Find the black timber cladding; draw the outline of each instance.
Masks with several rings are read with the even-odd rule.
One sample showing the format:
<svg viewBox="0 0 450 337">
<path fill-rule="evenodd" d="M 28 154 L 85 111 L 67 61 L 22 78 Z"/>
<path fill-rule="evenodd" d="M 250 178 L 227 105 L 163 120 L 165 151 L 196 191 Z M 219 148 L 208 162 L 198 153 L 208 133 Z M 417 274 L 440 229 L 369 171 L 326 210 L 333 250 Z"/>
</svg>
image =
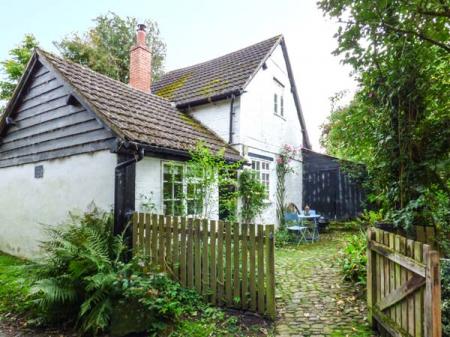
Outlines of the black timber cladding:
<svg viewBox="0 0 450 337">
<path fill-rule="evenodd" d="M 324 215 L 330 219 L 334 219 L 341 220 L 354 218 L 361 214 L 366 205 L 366 196 L 360 182 L 347 173 L 339 159 L 311 151 L 312 150 L 302 149 L 303 165 L 303 207 L 307 205 L 316 210 L 319 214 Z"/>
<path fill-rule="evenodd" d="M 54 73 L 37 61 L 28 79 L 24 85 L 20 98 L 10 116 L 13 122 L 5 128 L 0 136 L 0 168 L 59 158 L 79 154 L 103 150 L 111 148 L 115 138 L 111 131 L 102 124 L 91 111 L 86 110 L 78 101 L 70 100 L 70 93 Z"/>
</svg>

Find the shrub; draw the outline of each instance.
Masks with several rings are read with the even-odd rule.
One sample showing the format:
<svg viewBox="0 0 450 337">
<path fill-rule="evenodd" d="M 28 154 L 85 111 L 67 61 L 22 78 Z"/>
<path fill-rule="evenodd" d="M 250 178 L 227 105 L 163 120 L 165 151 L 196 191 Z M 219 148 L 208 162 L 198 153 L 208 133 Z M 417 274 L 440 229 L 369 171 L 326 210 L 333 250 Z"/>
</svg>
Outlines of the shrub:
<svg viewBox="0 0 450 337">
<path fill-rule="evenodd" d="M 139 255 L 129 262 L 125 261 L 126 246 L 122 235 L 112 235 L 112 214 L 102 212 L 95 208 L 81 217 L 72 216 L 70 223 L 65 226 L 47 229 L 51 238 L 42 245 L 46 256 L 35 268 L 35 280 L 32 291 L 36 298 L 45 322 L 68 322 L 76 325 L 82 334 L 90 334 L 95 335 L 112 329 L 115 335 L 123 335 L 131 332 L 144 331 L 157 331 L 165 328 L 168 324 L 176 321 L 181 315 L 194 311 L 201 304 L 200 297 L 190 290 L 186 290 L 163 274 L 145 270 L 145 262 Z"/>
<path fill-rule="evenodd" d="M 441 296 L 442 300 L 442 323 L 443 337 L 450 337 L 450 259 L 441 259 L 441 268 L 442 288 L 442 292 Z"/>
<path fill-rule="evenodd" d="M 343 272 L 344 277 L 346 280 L 354 282 L 359 285 L 366 285 L 366 275 L 367 255 L 366 257 L 367 239 L 365 234 L 362 230 L 359 234 L 352 235 L 344 248 L 340 252 L 338 260 Z"/>
<path fill-rule="evenodd" d="M 293 239 L 292 235 L 288 230 L 284 229 L 278 229 L 275 234 L 275 243 L 276 247 L 284 247 L 292 243 Z"/>
<path fill-rule="evenodd" d="M 241 217 L 242 221 L 246 223 L 250 223 L 258 216 L 262 213 L 266 206 L 265 202 L 267 198 L 267 192 L 265 187 L 259 180 L 253 170 L 243 170 L 239 176 L 239 195 L 241 199 Z"/>
</svg>

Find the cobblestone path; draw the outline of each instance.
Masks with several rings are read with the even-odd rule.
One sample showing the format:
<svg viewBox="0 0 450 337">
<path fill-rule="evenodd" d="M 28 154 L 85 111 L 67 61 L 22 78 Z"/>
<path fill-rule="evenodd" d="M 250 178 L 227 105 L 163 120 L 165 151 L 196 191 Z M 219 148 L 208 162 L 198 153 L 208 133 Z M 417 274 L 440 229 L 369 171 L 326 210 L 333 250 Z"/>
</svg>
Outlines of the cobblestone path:
<svg viewBox="0 0 450 337">
<path fill-rule="evenodd" d="M 277 302 L 279 317 L 275 324 L 275 336 L 308 336 L 312 337 L 333 336 L 371 336 L 366 323 L 366 309 L 364 301 L 357 298 L 354 285 L 343 281 L 336 260 L 339 249 L 347 237 L 352 234 L 338 232 L 322 235 L 319 242 L 312 244 L 301 245 L 297 247 L 276 249 L 276 272 Z"/>
</svg>

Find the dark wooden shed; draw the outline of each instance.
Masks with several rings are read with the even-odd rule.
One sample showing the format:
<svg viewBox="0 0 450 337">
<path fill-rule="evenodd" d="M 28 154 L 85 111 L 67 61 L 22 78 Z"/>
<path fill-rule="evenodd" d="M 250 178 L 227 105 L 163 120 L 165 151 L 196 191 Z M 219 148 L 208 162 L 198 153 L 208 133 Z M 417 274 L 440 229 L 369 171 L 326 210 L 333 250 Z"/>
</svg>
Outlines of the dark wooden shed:
<svg viewBox="0 0 450 337">
<path fill-rule="evenodd" d="M 341 220 L 356 218 L 364 210 L 366 202 L 366 197 L 360 179 L 351 174 L 348 169 L 349 166 L 357 167 L 359 172 L 364 171 L 364 167 L 361 165 L 339 160 L 338 158 L 312 151 L 308 149 L 302 149 L 303 163 L 303 209 L 307 204 L 311 209 L 315 209 L 320 214 L 325 216 L 330 219 Z"/>
</svg>

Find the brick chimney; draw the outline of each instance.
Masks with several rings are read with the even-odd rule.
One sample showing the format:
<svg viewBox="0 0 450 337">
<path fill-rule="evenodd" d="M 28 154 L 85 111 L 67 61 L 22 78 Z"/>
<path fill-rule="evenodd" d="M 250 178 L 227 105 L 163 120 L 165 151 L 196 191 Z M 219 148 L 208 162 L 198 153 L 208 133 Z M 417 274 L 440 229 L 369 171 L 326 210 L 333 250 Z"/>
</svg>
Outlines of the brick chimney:
<svg viewBox="0 0 450 337">
<path fill-rule="evenodd" d="M 134 88 L 145 92 L 150 93 L 151 89 L 151 53 L 150 49 L 146 44 L 146 33 L 145 28 L 147 27 L 143 24 L 139 24 L 138 26 L 136 38 L 136 44 L 131 48 L 130 53 L 129 85 Z"/>
</svg>

